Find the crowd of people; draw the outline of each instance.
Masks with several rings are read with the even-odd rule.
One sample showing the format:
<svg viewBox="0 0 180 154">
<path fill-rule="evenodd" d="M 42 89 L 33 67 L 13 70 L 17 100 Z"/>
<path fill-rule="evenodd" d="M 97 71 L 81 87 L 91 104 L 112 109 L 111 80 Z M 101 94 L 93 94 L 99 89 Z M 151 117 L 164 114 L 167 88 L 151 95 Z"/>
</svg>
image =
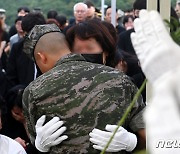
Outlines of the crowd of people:
<svg viewBox="0 0 180 154">
<path fill-rule="evenodd" d="M 133 6 L 133 11 L 127 13 L 120 19 L 117 12 L 116 24 L 115 28 L 111 23 L 111 6 L 107 7 L 105 13 L 105 21 L 101 21 L 99 17 L 96 13 L 96 8 L 91 1 L 87 1 L 76 3 L 73 8 L 74 18 L 70 21 L 63 15 L 59 15 L 57 11 L 51 10 L 47 13 L 47 18 L 39 11 L 32 11 L 26 7 L 20 7 L 17 11 L 17 17 L 14 23 L 9 29 L 5 22 L 5 10 L 0 8 L 0 109 L 1 113 L 0 132 L 0 140 L 4 145 L 3 150 L 0 143 L 0 152 L 4 150 L 4 153 L 15 154 L 19 151 L 24 154 L 49 153 L 55 154 L 64 153 L 91 153 L 99 153 L 106 145 L 118 122 L 122 117 L 144 80 L 145 76 L 141 68 L 143 58 L 137 54 L 140 43 L 136 43 L 134 32 L 138 34 L 138 29 L 137 22 L 134 30 L 134 19 L 139 17 L 139 11 L 146 8 L 146 0 L 135 0 Z M 146 107 L 146 91 L 144 90 L 136 102 L 123 125 L 118 131 L 106 152 L 130 153 L 134 150 L 139 149 L 144 149 L 146 146 L 145 126 L 143 118 L 144 111 Z M 150 75 L 144 70 L 146 77 L 151 79 Z M 14 147 L 17 151 L 11 152 Z M 10 140 L 8 145 L 5 140 Z"/>
</svg>

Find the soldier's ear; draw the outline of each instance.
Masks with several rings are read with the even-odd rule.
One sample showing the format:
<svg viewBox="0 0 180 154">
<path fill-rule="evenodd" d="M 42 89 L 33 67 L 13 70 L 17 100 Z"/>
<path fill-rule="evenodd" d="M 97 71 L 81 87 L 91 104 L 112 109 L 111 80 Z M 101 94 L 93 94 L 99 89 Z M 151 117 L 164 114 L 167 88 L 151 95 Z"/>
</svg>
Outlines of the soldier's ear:
<svg viewBox="0 0 180 154">
<path fill-rule="evenodd" d="M 46 55 L 42 52 L 37 52 L 36 56 L 37 54 L 37 60 L 40 60 L 41 63 L 46 64 L 47 63 L 47 59 Z"/>
</svg>

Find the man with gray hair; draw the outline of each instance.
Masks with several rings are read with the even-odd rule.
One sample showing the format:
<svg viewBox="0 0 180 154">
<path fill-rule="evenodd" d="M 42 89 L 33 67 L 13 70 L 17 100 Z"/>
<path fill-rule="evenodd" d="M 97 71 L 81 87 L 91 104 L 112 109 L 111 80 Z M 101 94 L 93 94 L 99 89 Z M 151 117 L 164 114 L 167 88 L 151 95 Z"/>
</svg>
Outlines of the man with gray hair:
<svg viewBox="0 0 180 154">
<path fill-rule="evenodd" d="M 85 20 L 87 16 L 87 12 L 88 8 L 87 5 L 81 2 L 77 3 L 74 5 L 74 15 L 76 24 Z"/>
<path fill-rule="evenodd" d="M 77 24 L 83 21 L 87 18 L 87 13 L 88 9 L 87 5 L 81 2 L 77 3 L 76 3 L 73 8 L 74 12 L 75 22 L 72 24 L 66 27 L 63 32 L 64 32 L 65 35 L 67 31 L 67 30 L 76 24 Z"/>
</svg>

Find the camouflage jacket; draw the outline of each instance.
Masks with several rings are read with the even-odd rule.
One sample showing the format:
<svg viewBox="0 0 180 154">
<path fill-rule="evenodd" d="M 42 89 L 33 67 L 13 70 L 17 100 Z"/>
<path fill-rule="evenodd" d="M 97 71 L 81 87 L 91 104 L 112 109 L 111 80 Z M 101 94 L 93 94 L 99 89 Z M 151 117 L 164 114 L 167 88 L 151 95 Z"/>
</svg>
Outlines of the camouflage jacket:
<svg viewBox="0 0 180 154">
<path fill-rule="evenodd" d="M 44 114 L 48 116 L 48 120 L 55 116 L 59 116 L 64 121 L 67 128 L 66 134 L 68 135 L 68 140 L 55 147 L 52 147 L 50 154 L 73 154 L 78 153 L 76 154 L 90 153 L 88 154 L 100 153 L 100 151 L 94 150 L 89 140 L 89 135 L 88 135 L 93 128 L 104 130 L 106 124 L 116 124 L 121 118 L 131 101 L 134 95 L 137 91 L 137 89 L 127 76 L 115 69 L 101 65 L 87 62 L 80 55 L 70 54 L 60 59 L 54 68 L 40 76 L 25 89 L 23 96 L 23 104 L 24 112 L 27 122 L 27 127 L 30 134 L 31 141 L 33 142 L 35 137 L 35 126 L 37 119 Z M 124 125 L 126 129 L 130 129 L 135 132 L 144 127 L 142 116 L 144 105 L 141 98 L 136 103 L 132 111 L 129 115 Z"/>
</svg>

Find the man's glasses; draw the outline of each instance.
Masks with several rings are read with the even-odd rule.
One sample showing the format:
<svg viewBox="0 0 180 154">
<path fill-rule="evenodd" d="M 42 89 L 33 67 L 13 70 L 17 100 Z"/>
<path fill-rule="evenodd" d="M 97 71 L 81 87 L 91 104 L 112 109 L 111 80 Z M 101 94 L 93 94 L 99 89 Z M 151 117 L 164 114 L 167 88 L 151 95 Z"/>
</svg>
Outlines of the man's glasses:
<svg viewBox="0 0 180 154">
<path fill-rule="evenodd" d="M 77 13 L 81 13 L 82 14 L 86 12 L 85 10 L 76 10 L 73 12 Z"/>
</svg>

